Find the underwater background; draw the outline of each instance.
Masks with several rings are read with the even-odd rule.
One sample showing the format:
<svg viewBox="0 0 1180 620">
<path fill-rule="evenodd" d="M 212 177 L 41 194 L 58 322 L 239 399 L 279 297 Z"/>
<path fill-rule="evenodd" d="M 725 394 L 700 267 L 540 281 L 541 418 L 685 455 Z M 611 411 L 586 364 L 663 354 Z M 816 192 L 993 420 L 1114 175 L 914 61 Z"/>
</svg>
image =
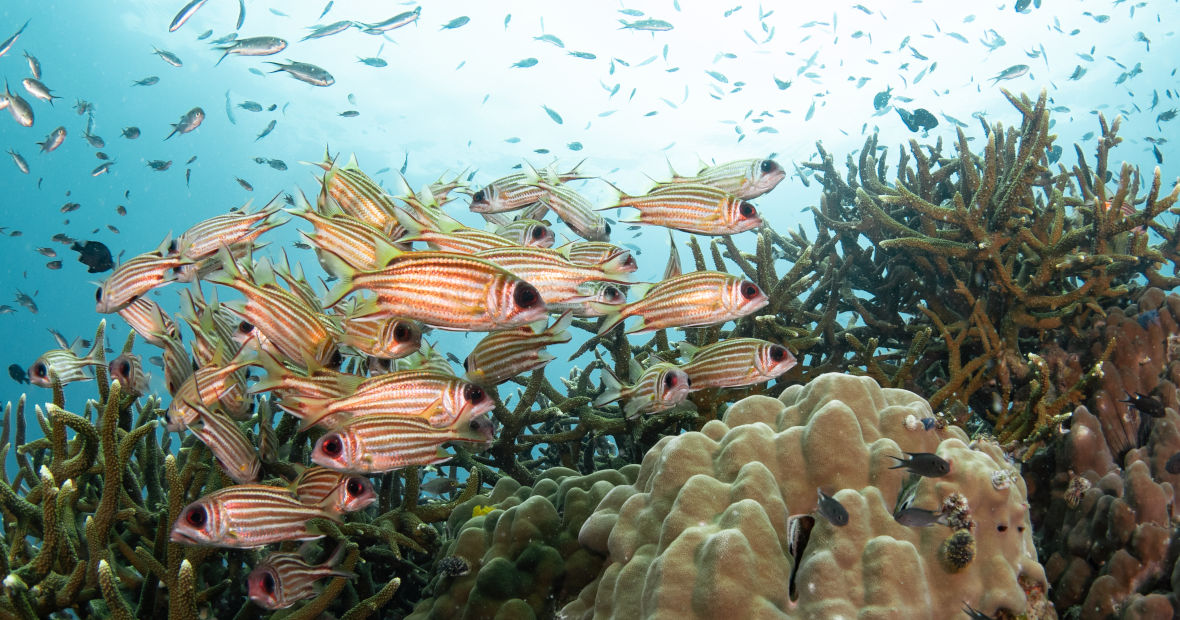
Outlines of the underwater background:
<svg viewBox="0 0 1180 620">
<path fill-rule="evenodd" d="M 746 259 L 700 235 L 701 264 L 752 277 L 772 297 L 768 320 L 604 338 L 598 356 L 626 375 L 630 348 L 650 347 L 651 357 L 686 363 L 672 354 L 678 339 L 704 346 L 720 336 L 753 336 L 789 347 L 800 363 L 767 384 L 693 398 L 657 423 L 625 422 L 617 407 L 589 409 L 605 381 L 583 346 L 597 326 L 549 349 L 556 357 L 542 375 L 561 392 L 539 397 L 528 375 L 500 385 L 496 415 L 535 400 L 513 415 L 521 437 L 599 424 L 587 439 L 520 440 L 482 465 L 502 481 L 406 497 L 411 483 L 389 473 L 372 475 L 382 503 L 328 536 L 397 552 L 348 549 L 349 570 L 313 607 L 301 600 L 291 609 L 310 617 L 620 617 L 673 613 L 714 617 L 723 610 L 766 617 L 848 617 L 859 609 L 904 609 L 913 617 L 1173 617 L 1176 507 L 1172 504 L 1179 464 L 1173 341 L 1180 300 L 1169 296 L 1175 276 L 1177 216 L 1165 199 L 1174 190 L 1177 143 L 1176 2 L 634 3 L 424 2 L 411 23 L 371 35 L 363 27 L 415 9 L 418 3 L 209 1 L 169 33 L 181 2 L 22 2 L 0 5 L 0 38 L 21 32 L 0 62 L 9 90 L 31 104 L 30 128 L 0 112 L 0 144 L 27 162 L 27 174 L 13 161 L 0 164 L 4 364 L 27 370 L 56 340 L 90 339 L 106 316 L 107 359 L 115 358 L 130 330 L 117 316 L 96 314 L 94 285 L 110 273 L 88 274 L 71 242 L 101 241 L 119 262 L 154 249 L 199 221 L 300 190 L 315 202 L 325 150 L 342 165 L 353 155 L 362 170 L 395 197 L 444 179 L 462 180 L 472 192 L 525 166 L 565 171 L 579 165 L 587 179 L 568 183 L 598 208 L 614 205 L 619 191 L 639 196 L 674 172 L 689 177 L 705 166 L 762 157 L 786 170 L 777 188 L 752 200 L 766 227 L 728 236 Z M 121 587 L 111 588 L 88 547 L 84 514 L 98 509 L 108 456 L 73 447 L 59 458 L 46 440 L 27 451 L 57 471 L 66 457 L 90 454 L 91 464 L 75 473 L 77 529 L 41 555 L 46 519 L 41 503 L 55 503 L 36 475 L 4 492 L 5 572 L 16 571 L 32 588 L 6 581 L 0 612 L 74 616 L 262 617 L 241 583 L 262 554 L 206 547 L 178 551 L 167 541 L 179 508 L 202 495 L 199 485 L 173 507 L 144 498 L 138 515 L 105 517 L 122 541 L 103 551 Z M 1008 308 L 997 274 L 979 276 L 986 268 L 1020 277 L 1029 249 L 990 259 L 957 244 L 974 234 L 941 234 L 947 245 L 881 241 L 959 226 L 952 192 L 979 192 L 955 167 L 972 152 L 982 169 L 1027 195 L 1023 223 L 993 224 L 996 243 L 1013 242 L 1019 228 L 1089 234 L 1061 260 L 1060 286 L 1086 289 L 1023 315 L 1045 321 L 998 325 Z M 706 437 L 726 445 L 740 421 L 816 453 L 797 462 L 763 446 L 746 451 L 771 463 L 756 472 L 703 439 L 684 440 L 716 459 L 707 469 L 725 480 L 694 495 L 659 494 L 673 436 Z M 668 232 L 661 226 L 630 226 L 631 209 L 602 211 L 612 221 L 610 240 L 636 257 L 632 282 L 660 282 L 670 255 Z M 865 207 L 862 149 L 889 167 L 880 177 L 893 190 L 900 170 L 941 141 L 909 188 L 926 201 L 881 200 L 893 217 Z M 299 218 L 268 232 L 257 254 L 301 263 L 318 294 L 327 275 L 296 230 L 312 230 Z M 983 527 L 945 508 L 938 524 L 920 529 L 898 522 L 904 490 L 931 510 L 957 494 L 971 502 Z M 1008 159 L 983 156 L 995 126 L 1045 147 L 1044 133 L 1057 135 L 1032 174 L 1011 147 Z M 967 479 L 902 478 L 887 457 L 939 452 Z M 0 402 L 28 397 L 22 409 L 30 443 L 45 436 L 32 409 L 54 399 L 53 391 L 4 378 Z M 222 53 L 211 43 L 228 35 L 282 37 L 286 48 L 267 57 Z M 432 330 L 424 338 L 441 351 L 464 361 L 483 334 Z M 691 522 L 712 523 L 699 550 L 659 557 L 675 546 L 661 534 Z M 963 324 L 926 320 L 958 284 L 983 300 L 951 311 Z M 827 399 L 844 401 L 860 423 L 811 432 Z M 782 546 L 781 557 L 743 563 L 709 545 Z M 823 497 L 871 524 L 843 543 Z M 272 63 L 310 62 L 331 74 L 331 85 L 294 80 Z M 163 371 L 148 360 L 161 354 L 139 338 L 134 348 L 151 374 L 150 391 L 170 402 Z M 834 577 L 851 566 L 898 565 L 897 581 Z M 94 380 L 64 385 L 64 409 L 82 415 Z M 468 227 L 485 228 L 461 191 L 443 209 Z M 38 101 L 20 82 L 32 75 L 26 53 L 37 61 L 53 102 Z M 185 479 L 223 486 L 207 450 Z M 940 391 L 973 356 L 989 357 L 961 388 Z M 1113 385 L 1102 364 L 1136 364 L 1135 384 Z M 1138 174 L 1126 209 L 1116 196 L 1122 163 Z M 472 459 L 425 475 L 469 483 Z M 717 556 L 675 584 L 671 570 L 684 558 Z M 618 535 L 630 496 L 652 511 Z M 150 295 L 171 314 L 181 309 L 172 283 Z M 687 232 L 672 233 L 686 273 L 695 262 Z M 200 107 L 204 120 L 192 131 L 168 135 L 189 110 Z M 59 125 L 67 131 L 61 147 L 43 153 L 39 144 Z M 997 535 L 991 521 L 1021 523 L 1020 541 Z M 755 400 L 736 413 L 724 409 L 744 397 L 764 391 L 780 405 Z M 67 558 L 94 562 L 71 588 Z M 997 339 L 974 326 L 975 312 L 997 319 Z M 144 409 L 124 413 L 113 439 L 134 428 Z M 315 26 L 349 21 L 339 32 L 304 40 Z M 910 565 L 873 545 L 909 545 Z M 315 439 L 283 457 L 305 466 Z M 551 215 L 558 245 L 578 237 Z M 514 448 L 529 474 L 504 470 Z M 938 282 L 912 283 L 924 272 L 956 273 Z M 688 488 L 690 473 L 669 474 L 671 489 Z M 7 479 L 22 468 L 15 451 L 6 454 Z M 772 517 L 742 521 L 755 502 Z M 866 322 L 865 315 L 898 317 L 904 325 Z M 153 460 L 135 447 L 138 477 Z M 1102 130 L 1118 118 L 1118 146 Z M 284 479 L 285 470 L 265 468 L 262 480 Z M 1145 200 L 1158 165 L 1162 187 Z M 154 52 L 165 49 L 182 62 L 174 67 Z M 566 421 L 545 426 L 558 404 Z M 319 562 L 328 562 L 333 544 L 320 545 Z"/>
</svg>

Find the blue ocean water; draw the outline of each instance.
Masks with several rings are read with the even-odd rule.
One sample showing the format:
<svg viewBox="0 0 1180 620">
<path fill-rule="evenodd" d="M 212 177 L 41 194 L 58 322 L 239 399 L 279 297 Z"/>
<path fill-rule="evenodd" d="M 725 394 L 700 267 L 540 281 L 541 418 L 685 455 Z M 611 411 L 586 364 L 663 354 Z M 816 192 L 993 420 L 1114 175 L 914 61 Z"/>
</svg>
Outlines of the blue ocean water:
<svg viewBox="0 0 1180 620">
<path fill-rule="evenodd" d="M 0 250 L 4 257 L 0 301 L 16 310 L 0 316 L 5 353 L 0 361 L 25 367 L 55 343 L 48 330 L 90 339 L 100 317 L 93 309 L 94 276 L 53 235 L 100 241 L 125 258 L 148 250 L 200 220 L 252 201 L 258 207 L 280 192 L 319 189 L 305 161 L 321 161 L 326 146 L 345 161 L 354 152 L 363 169 L 395 193 L 401 193 L 400 168 L 413 188 L 465 171 L 477 187 L 526 163 L 570 167 L 585 158 L 584 169 L 638 194 L 669 171 L 693 172 L 701 163 L 772 155 L 792 174 L 798 162 L 815 161 L 817 140 L 840 161 L 877 130 L 894 166 L 898 149 L 911 138 L 952 140 L 957 123 L 977 144 L 983 130 L 974 116 L 1018 126 L 1019 117 L 999 89 L 1050 96 L 1060 145 L 1067 148 L 1076 141 L 1092 159 L 1100 114 L 1123 118 L 1119 156 L 1147 173 L 1156 165 L 1154 146 L 1165 162 L 1180 156 L 1174 142 L 1150 143 L 1171 134 L 1165 113 L 1180 106 L 1174 63 L 1180 49 L 1174 34 L 1177 3 L 1046 1 L 1018 12 L 1012 3 L 881 2 L 862 5 L 814 3 L 719 4 L 710 2 L 530 3 L 453 2 L 424 5 L 417 23 L 375 37 L 353 27 L 330 37 L 301 41 L 311 26 L 342 20 L 376 23 L 417 4 L 336 2 L 325 14 L 325 2 L 248 2 L 240 36 L 278 36 L 290 45 L 272 57 L 221 57 L 209 42 L 236 31 L 239 3 L 211 0 L 174 33 L 167 28 L 182 3 L 152 1 L 100 3 L 17 0 L 0 5 L 0 38 L 29 25 L 0 61 L 0 75 L 34 107 L 35 125 L 26 129 L 0 111 L 0 144 L 29 160 L 29 175 L 8 161 L 0 162 Z M 776 229 L 813 228 L 806 207 L 819 204 L 820 187 L 794 174 L 755 204 Z M 659 278 L 667 256 L 667 235 L 662 229 L 628 230 L 620 224 L 612 240 L 638 247 L 641 279 Z M 336 78 L 330 87 L 315 87 L 269 70 L 287 59 L 320 65 Z M 39 59 L 45 83 L 59 98 L 52 105 L 32 99 L 19 84 L 31 74 L 24 52 Z M 302 223 L 292 222 L 267 236 L 272 249 L 285 248 L 318 275 L 312 254 L 289 247 Z M 926 134 L 907 130 L 893 106 L 928 109 L 940 123 Z M 198 130 L 165 140 L 174 122 L 196 105 L 208 115 Z M 48 391 L 3 379 L 0 400 L 13 400 L 27 390 L 33 403 L 48 400 Z M 611 205 L 611 186 L 593 179 L 576 186 L 598 205 Z M 93 131 L 106 145 L 95 149 L 81 137 L 89 119 L 73 109 L 81 99 L 93 105 Z M 475 338 L 448 333 L 437 338 L 462 360 Z M 58 125 L 69 133 L 61 149 L 40 154 L 38 144 Z M 118 348 L 128 332 L 120 318 L 107 315 L 110 347 Z M 620 21 L 664 20 L 672 30 L 650 31 L 621 27 Z M 468 225 L 481 224 L 461 199 L 448 209 Z M 94 388 L 86 383 L 68 386 L 69 402 L 80 403 Z M 34 296 L 36 315 L 12 301 L 17 289 Z M 114 162 L 109 173 L 92 178 L 100 150 Z M 153 53 L 153 47 L 174 52 L 184 63 L 174 68 Z M 62 269 L 47 269 L 41 247 L 55 249 Z M 176 288 L 163 288 L 156 299 L 174 309 Z M 874 109 L 874 94 L 890 89 L 889 107 Z M 286 172 L 253 161 L 255 157 L 284 160 Z M 1018 64 L 1028 68 L 1014 79 L 994 79 Z M 551 376 L 565 375 L 570 366 L 561 360 L 550 367 Z M 152 171 L 149 160 L 173 161 L 168 171 Z M 143 131 L 135 141 L 119 136 L 130 125 Z M 262 113 L 237 107 L 246 100 L 262 104 Z M 155 389 L 162 391 L 162 371 L 151 366 Z M 384 68 L 358 62 L 374 56 L 386 60 Z M 131 85 L 151 75 L 160 78 L 152 87 Z M 754 233 L 744 233 L 737 243 L 752 249 Z M 82 205 L 76 212 L 60 213 L 69 201 Z M 274 120 L 273 134 L 255 139 Z"/>
</svg>

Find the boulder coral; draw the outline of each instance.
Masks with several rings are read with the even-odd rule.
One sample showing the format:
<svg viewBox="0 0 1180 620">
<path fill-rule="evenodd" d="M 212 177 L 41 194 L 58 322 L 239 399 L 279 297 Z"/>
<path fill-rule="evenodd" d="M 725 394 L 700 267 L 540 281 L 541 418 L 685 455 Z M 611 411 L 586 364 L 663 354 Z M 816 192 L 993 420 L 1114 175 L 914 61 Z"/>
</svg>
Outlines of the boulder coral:
<svg viewBox="0 0 1180 620">
<path fill-rule="evenodd" d="M 1053 618 L 1056 614 L 1045 599 L 1046 581 L 1034 549 L 1024 483 L 993 441 L 972 441 L 956 426 L 913 424 L 934 417 L 927 402 L 909 391 L 879 387 L 871 378 L 825 373 L 808 384 L 788 387 L 778 399 L 754 395 L 731 406 L 721 420 L 710 421 L 699 431 L 663 438 L 644 458 L 636 481 L 611 488 L 580 530 L 579 539 L 583 546 L 606 556 L 603 572 L 560 612 L 564 618 L 725 617 L 758 618 L 905 617 L 939 619 L 965 617 L 965 604 L 992 616 L 1002 611 L 1031 618 Z M 944 477 L 918 479 L 912 506 L 937 511 L 947 501 L 968 503 L 968 523 L 955 534 L 946 526 L 908 527 L 895 520 L 893 513 L 901 488 L 914 481 L 904 469 L 890 469 L 902 452 L 935 453 L 952 464 Z M 818 516 L 808 538 L 792 537 L 792 519 L 816 512 L 818 487 L 835 496 L 851 516 L 846 526 L 837 528 Z M 962 550 L 968 541 L 974 545 L 972 557 L 944 558 L 943 548 Z"/>
</svg>

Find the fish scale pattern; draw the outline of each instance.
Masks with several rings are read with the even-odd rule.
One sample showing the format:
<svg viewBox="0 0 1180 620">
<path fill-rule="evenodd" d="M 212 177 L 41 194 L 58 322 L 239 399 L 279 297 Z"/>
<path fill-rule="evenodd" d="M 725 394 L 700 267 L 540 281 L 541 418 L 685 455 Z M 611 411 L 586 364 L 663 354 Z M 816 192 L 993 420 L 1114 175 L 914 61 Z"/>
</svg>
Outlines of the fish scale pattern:
<svg viewBox="0 0 1180 620">
<path fill-rule="evenodd" d="M 896 617 L 940 619 L 965 617 L 965 603 L 989 615 L 1006 612 L 1032 618 L 1056 617 L 1045 598 L 1046 582 L 1034 548 L 1024 485 L 994 442 L 970 442 L 958 427 L 928 430 L 905 422 L 908 416 L 931 417 L 928 403 L 910 391 L 882 388 L 869 378 L 827 373 L 805 385 L 789 386 L 778 400 L 756 395 L 733 404 L 721 421 L 711 421 L 699 431 L 662 439 L 644 458 L 636 482 L 612 488 L 582 527 L 578 538 L 584 546 L 606 556 L 603 572 L 558 614 L 564 618 L 773 618 Z M 923 528 L 902 526 L 891 514 L 907 472 L 889 467 L 902 451 L 937 453 L 953 465 L 948 476 L 920 480 L 914 506 L 936 509 L 954 493 L 967 498 L 975 558 L 957 570 L 949 564 L 943 547 L 952 529 L 939 525 Z M 838 528 L 818 517 L 806 543 L 792 555 L 791 518 L 817 509 L 817 486 L 834 495 L 851 515 L 848 525 Z"/>
</svg>

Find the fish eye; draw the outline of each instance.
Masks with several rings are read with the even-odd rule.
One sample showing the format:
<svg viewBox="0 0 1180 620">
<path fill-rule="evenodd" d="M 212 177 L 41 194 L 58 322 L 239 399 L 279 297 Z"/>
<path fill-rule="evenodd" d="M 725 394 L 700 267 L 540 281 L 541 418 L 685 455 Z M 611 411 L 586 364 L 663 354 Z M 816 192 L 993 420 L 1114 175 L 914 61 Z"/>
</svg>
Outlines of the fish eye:
<svg viewBox="0 0 1180 620">
<path fill-rule="evenodd" d="M 119 373 L 126 376 L 130 376 L 131 367 L 130 363 L 125 360 L 119 365 Z"/>
<path fill-rule="evenodd" d="M 346 492 L 351 496 L 359 496 L 363 494 L 365 490 L 365 486 L 361 479 L 357 477 L 354 477 L 349 479 L 346 485 Z"/>
<path fill-rule="evenodd" d="M 472 195 L 472 202 L 484 202 L 486 199 L 486 194 L 484 189 L 480 189 Z"/>
<path fill-rule="evenodd" d="M 491 429 L 491 422 L 486 416 L 479 416 L 469 421 L 469 429 L 478 432 L 482 432 L 486 429 Z"/>
<path fill-rule="evenodd" d="M 540 240 L 544 237 L 545 229 L 539 226 L 532 228 L 531 235 L 532 239 L 536 240 Z"/>
<path fill-rule="evenodd" d="M 409 342 L 412 338 L 411 330 L 403 323 L 398 323 L 394 329 L 394 339 L 398 342 Z"/>
<path fill-rule="evenodd" d="M 33 373 L 35 376 L 43 378 L 47 376 L 47 368 L 46 364 L 42 362 L 37 362 L 33 367 Z"/>
<path fill-rule="evenodd" d="M 468 402 L 475 403 L 479 402 L 485 398 L 485 391 L 477 385 L 469 384 L 465 386 L 463 391 L 464 397 Z"/>
<path fill-rule="evenodd" d="M 267 572 L 262 577 L 262 586 L 265 591 L 269 594 L 273 594 L 275 592 L 276 584 L 274 577 L 271 573 Z"/>
<path fill-rule="evenodd" d="M 763 160 L 760 165 L 760 169 L 762 173 L 769 173 L 775 170 L 779 167 L 777 163 L 773 160 Z"/>
<path fill-rule="evenodd" d="M 178 248 L 178 243 L 176 239 L 170 241 L 168 248 L 168 253 L 171 254 L 176 253 Z"/>
<path fill-rule="evenodd" d="M 521 281 L 516 286 L 513 295 L 514 301 L 519 308 L 529 308 L 534 307 L 541 301 L 539 293 L 535 287 L 527 282 Z"/>
<path fill-rule="evenodd" d="M 606 236 L 611 234 L 611 228 L 609 223 L 604 223 L 604 228 Z"/>
<path fill-rule="evenodd" d="M 328 435 L 322 441 L 321 446 L 321 450 L 326 456 L 334 458 L 340 456 L 343 451 L 343 445 L 338 435 Z"/>
<path fill-rule="evenodd" d="M 201 506 L 194 506 L 187 511 L 184 518 L 186 523 L 191 526 L 199 528 L 204 526 L 207 522 L 208 516 L 206 509 Z"/>
<path fill-rule="evenodd" d="M 747 299 L 752 299 L 758 296 L 760 292 L 759 288 L 754 283 L 746 281 L 741 284 L 740 291 L 742 296 Z"/>
<path fill-rule="evenodd" d="M 669 388 L 674 387 L 678 382 L 676 375 L 671 373 L 665 375 L 663 382 L 665 386 Z"/>
<path fill-rule="evenodd" d="M 603 291 L 603 298 L 612 303 L 616 303 L 623 299 L 623 293 L 617 288 L 613 286 L 608 286 Z"/>
<path fill-rule="evenodd" d="M 747 218 L 751 218 L 756 215 L 756 211 L 753 205 L 748 202 L 743 201 L 739 206 L 739 212 L 743 217 Z"/>
<path fill-rule="evenodd" d="M 627 267 L 637 266 L 634 257 L 628 254 L 627 258 L 623 261 L 623 265 Z"/>
<path fill-rule="evenodd" d="M 95 296 L 96 302 L 100 302 L 102 301 L 103 291 L 102 287 L 99 287 L 96 291 Z"/>
<path fill-rule="evenodd" d="M 775 362 L 780 362 L 787 358 L 786 357 L 787 352 L 785 348 L 777 345 L 770 347 L 769 355 L 771 359 Z"/>
<path fill-rule="evenodd" d="M 253 331 L 254 327 L 252 324 L 246 321 L 239 322 L 238 331 L 243 334 L 248 334 Z"/>
</svg>

